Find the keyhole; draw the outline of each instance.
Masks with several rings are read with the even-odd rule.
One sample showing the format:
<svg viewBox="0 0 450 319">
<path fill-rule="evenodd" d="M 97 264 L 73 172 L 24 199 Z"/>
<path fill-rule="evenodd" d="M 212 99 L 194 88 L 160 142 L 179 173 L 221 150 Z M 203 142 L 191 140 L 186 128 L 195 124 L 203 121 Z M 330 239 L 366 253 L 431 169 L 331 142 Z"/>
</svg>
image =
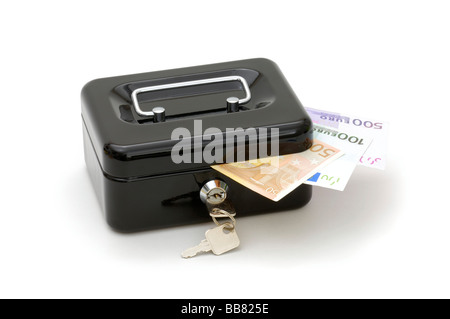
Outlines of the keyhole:
<svg viewBox="0 0 450 319">
<path fill-rule="evenodd" d="M 200 191 L 200 198 L 204 203 L 208 202 L 211 204 L 216 205 L 221 203 L 226 200 L 227 196 L 228 185 L 224 182 L 220 180 L 211 180 L 204 184 Z"/>
<path fill-rule="evenodd" d="M 210 191 L 207 197 L 207 198 L 210 203 L 217 204 L 223 201 L 225 197 L 226 196 L 224 191 L 219 189 L 214 189 Z"/>
<path fill-rule="evenodd" d="M 223 196 L 223 192 L 214 194 L 212 195 L 217 199 L 224 197 Z"/>
</svg>

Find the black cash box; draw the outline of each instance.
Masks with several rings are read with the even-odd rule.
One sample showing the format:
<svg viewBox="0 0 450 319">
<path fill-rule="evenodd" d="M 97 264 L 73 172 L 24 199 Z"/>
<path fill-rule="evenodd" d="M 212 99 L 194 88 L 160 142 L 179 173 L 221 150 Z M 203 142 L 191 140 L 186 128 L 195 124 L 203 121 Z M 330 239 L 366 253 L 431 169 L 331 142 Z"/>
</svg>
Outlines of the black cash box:
<svg viewBox="0 0 450 319">
<path fill-rule="evenodd" d="M 81 92 L 83 131 L 85 160 L 91 180 L 108 224 L 117 231 L 130 232 L 203 222 L 211 220 L 206 208 L 199 195 L 201 187 L 211 180 L 220 180 L 228 184 L 227 197 L 234 205 L 238 217 L 255 214 L 293 209 L 306 205 L 312 197 L 312 186 L 302 185 L 278 202 L 269 200 L 216 171 L 205 161 L 174 163 L 171 157 L 172 148 L 178 141 L 172 139 L 172 133 L 176 128 L 183 127 L 194 133 L 194 121 L 201 119 L 203 130 L 210 127 L 217 128 L 225 134 L 227 128 L 279 128 L 279 154 L 299 153 L 310 147 L 312 138 L 312 122 L 276 64 L 268 59 L 252 59 L 177 69 L 97 79 L 86 84 Z M 204 140 L 197 152 L 202 150 L 208 142 Z"/>
</svg>

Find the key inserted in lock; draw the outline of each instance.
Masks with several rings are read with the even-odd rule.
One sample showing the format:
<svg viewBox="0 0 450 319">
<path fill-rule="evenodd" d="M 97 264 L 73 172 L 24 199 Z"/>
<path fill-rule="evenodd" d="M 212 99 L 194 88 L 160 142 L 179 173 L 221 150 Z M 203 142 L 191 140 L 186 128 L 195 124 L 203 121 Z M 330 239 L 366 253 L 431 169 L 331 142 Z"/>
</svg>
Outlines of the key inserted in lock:
<svg viewBox="0 0 450 319">
<path fill-rule="evenodd" d="M 215 179 L 217 180 L 212 180 L 208 182 L 201 188 L 200 193 L 200 197 L 203 203 L 209 203 L 215 205 L 222 203 L 227 197 L 228 186 L 225 182 Z"/>
<path fill-rule="evenodd" d="M 201 200 L 206 204 L 206 208 L 213 220 L 217 225 L 222 225 L 218 222 L 217 218 L 230 218 L 233 223 L 228 222 L 229 226 L 226 227 L 233 228 L 234 221 L 234 217 L 236 213 L 234 206 L 228 197 L 228 185 L 224 182 L 220 180 L 216 179 L 208 182 L 201 188 L 200 195 Z"/>
</svg>

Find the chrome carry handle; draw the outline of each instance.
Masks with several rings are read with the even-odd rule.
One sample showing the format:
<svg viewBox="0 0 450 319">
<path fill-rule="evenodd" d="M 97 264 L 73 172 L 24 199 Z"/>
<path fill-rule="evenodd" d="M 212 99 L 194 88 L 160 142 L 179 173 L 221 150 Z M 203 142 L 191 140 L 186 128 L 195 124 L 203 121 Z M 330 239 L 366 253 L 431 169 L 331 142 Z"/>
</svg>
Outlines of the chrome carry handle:
<svg viewBox="0 0 450 319">
<path fill-rule="evenodd" d="M 136 89 L 132 92 L 131 97 L 136 112 L 139 116 L 146 117 L 153 117 L 154 122 L 161 122 L 165 121 L 165 109 L 162 107 L 156 107 L 151 111 L 143 111 L 140 107 L 137 96 L 141 93 L 169 89 L 193 86 L 216 83 L 224 82 L 237 81 L 241 82 L 246 95 L 242 100 L 235 97 L 229 97 L 227 100 L 227 112 L 237 112 L 239 109 L 239 105 L 245 104 L 249 102 L 251 98 L 251 93 L 247 81 L 242 76 L 226 76 L 224 77 L 220 77 L 205 79 L 182 82 L 150 86 Z"/>
</svg>

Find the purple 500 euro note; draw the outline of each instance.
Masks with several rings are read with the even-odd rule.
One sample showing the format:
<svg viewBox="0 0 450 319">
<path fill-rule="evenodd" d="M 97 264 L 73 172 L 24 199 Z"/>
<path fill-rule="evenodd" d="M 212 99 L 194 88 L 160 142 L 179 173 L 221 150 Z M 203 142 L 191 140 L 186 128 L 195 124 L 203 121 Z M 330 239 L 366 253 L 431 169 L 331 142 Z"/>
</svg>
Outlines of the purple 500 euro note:
<svg viewBox="0 0 450 319">
<path fill-rule="evenodd" d="M 359 159 L 357 164 L 379 169 L 385 169 L 387 158 L 387 137 L 388 123 L 384 121 L 379 121 L 360 117 L 309 108 L 305 108 L 314 123 L 317 124 L 333 128 L 346 131 L 348 134 L 365 136 L 372 139 L 372 142 L 364 153 Z"/>
</svg>

